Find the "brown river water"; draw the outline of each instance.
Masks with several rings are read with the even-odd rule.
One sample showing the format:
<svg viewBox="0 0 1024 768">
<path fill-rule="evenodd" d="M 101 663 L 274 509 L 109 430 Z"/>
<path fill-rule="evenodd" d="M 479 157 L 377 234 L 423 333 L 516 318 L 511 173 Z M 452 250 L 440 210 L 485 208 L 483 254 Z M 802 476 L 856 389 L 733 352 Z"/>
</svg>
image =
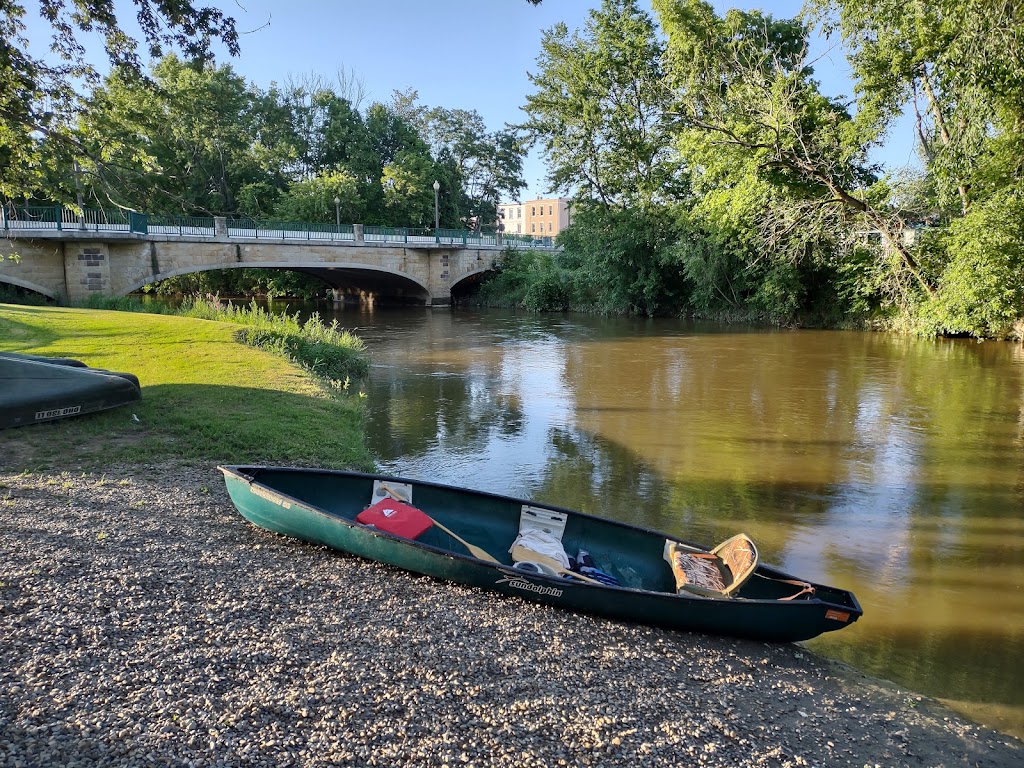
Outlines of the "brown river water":
<svg viewBox="0 0 1024 768">
<path fill-rule="evenodd" d="M 864 332 L 758 329 L 687 322 L 419 308 L 411 310 L 339 311 L 336 318 L 366 340 L 373 362 L 367 386 L 368 441 L 382 471 L 554 503 L 712 544 L 742 530 L 758 541 L 763 560 L 803 577 L 853 589 L 866 613 L 856 625 L 806 643 L 813 650 L 943 701 L 981 723 L 1024 737 L 1024 346 L 1008 343 L 920 339 Z"/>
</svg>

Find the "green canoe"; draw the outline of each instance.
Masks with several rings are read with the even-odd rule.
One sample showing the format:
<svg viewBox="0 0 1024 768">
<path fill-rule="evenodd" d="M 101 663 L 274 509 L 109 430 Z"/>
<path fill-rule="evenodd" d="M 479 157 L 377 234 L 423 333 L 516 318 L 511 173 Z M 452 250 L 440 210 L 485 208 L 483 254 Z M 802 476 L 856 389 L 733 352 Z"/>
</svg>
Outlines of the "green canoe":
<svg viewBox="0 0 1024 768">
<path fill-rule="evenodd" d="M 679 629 L 785 642 L 803 640 L 850 625 L 863 614 L 852 592 L 805 581 L 757 562 L 756 547 L 742 534 L 712 551 L 662 533 L 561 508 L 493 494 L 432 483 L 365 473 L 283 467 L 221 466 L 232 501 L 246 519 L 262 528 L 426 575 L 565 608 L 621 620 Z M 555 538 L 565 553 L 587 550 L 595 568 L 574 572 L 539 549 L 531 551 L 516 545 L 538 517 L 543 518 L 543 537 Z M 726 584 L 699 584 L 699 575 L 681 566 L 684 561 L 704 567 L 713 563 Z M 409 523 L 404 537 L 384 528 Z"/>
<path fill-rule="evenodd" d="M 0 429 L 20 426 L 76 416 L 116 407 L 140 400 L 142 396 L 138 379 L 132 374 L 90 368 L 78 361 L 65 358 L 51 358 L 13 353 L 0 353 Z"/>
</svg>

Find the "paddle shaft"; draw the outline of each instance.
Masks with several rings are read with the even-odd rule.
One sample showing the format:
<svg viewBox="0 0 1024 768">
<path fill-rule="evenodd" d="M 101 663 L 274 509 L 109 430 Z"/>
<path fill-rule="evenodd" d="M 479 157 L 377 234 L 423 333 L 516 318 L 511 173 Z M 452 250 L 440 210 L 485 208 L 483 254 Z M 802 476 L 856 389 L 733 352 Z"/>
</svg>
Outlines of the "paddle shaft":
<svg viewBox="0 0 1024 768">
<path fill-rule="evenodd" d="M 603 586 L 608 586 L 597 580 L 571 570 L 564 568 L 559 561 L 553 558 L 520 546 L 514 546 L 512 552 L 513 560 L 535 562 L 550 567 L 560 574 L 569 576 L 587 582 Z"/>
<path fill-rule="evenodd" d="M 442 530 L 459 542 L 473 555 L 479 559 L 497 564 L 501 564 L 498 560 L 484 550 L 469 543 L 448 528 L 424 513 L 431 521 L 434 525 Z M 380 485 L 386 492 L 398 500 L 407 503 L 408 499 L 404 495 L 382 482 Z"/>
</svg>

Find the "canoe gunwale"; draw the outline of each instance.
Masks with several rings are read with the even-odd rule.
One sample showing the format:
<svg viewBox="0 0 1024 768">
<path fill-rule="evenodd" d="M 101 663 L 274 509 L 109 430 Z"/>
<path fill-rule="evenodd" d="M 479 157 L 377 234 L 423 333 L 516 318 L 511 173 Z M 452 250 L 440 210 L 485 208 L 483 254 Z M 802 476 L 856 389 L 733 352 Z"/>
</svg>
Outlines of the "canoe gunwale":
<svg viewBox="0 0 1024 768">
<path fill-rule="evenodd" d="M 520 499 L 510 496 L 429 481 L 372 473 L 297 467 L 281 467 L 257 465 L 221 465 L 216 468 L 226 475 L 233 475 L 246 483 L 254 494 L 281 506 L 297 506 L 307 511 L 366 534 L 415 549 L 451 558 L 479 568 L 522 576 L 523 572 L 503 563 L 493 563 L 462 553 L 406 538 L 363 524 L 273 489 L 245 471 L 279 471 L 285 469 L 290 472 L 316 474 L 342 472 L 349 477 L 407 483 L 420 487 L 429 487 L 449 492 L 474 495 L 517 504 L 529 504 L 670 540 L 706 551 L 706 547 L 657 530 L 606 518 L 559 506 Z M 815 594 L 805 599 L 790 601 L 778 598 L 754 598 L 737 595 L 719 597 L 659 591 L 626 586 L 587 582 L 557 576 L 529 573 L 530 579 L 541 579 L 563 588 L 570 587 L 574 590 L 614 590 L 618 593 L 651 596 L 693 605 L 705 605 L 712 603 L 776 606 L 815 605 L 851 613 L 854 618 L 847 623 L 854 623 L 863 613 L 858 600 L 852 592 L 808 581 L 768 565 L 759 564 L 754 574 L 771 580 L 790 579 L 846 593 L 851 605 L 822 600 Z M 353 552 L 347 552 L 356 556 L 363 556 Z"/>
</svg>

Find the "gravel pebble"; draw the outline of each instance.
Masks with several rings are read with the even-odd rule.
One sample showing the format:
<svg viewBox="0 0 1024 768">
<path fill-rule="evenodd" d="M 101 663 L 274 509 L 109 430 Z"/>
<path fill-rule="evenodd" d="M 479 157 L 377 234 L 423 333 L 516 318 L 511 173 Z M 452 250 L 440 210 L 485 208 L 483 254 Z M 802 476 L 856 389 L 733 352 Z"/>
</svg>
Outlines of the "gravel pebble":
<svg viewBox="0 0 1024 768">
<path fill-rule="evenodd" d="M 795 645 L 773 645 L 621 624 L 440 582 L 262 531 L 248 524 L 235 510 L 214 467 L 164 466 L 112 467 L 104 473 L 0 473 L 0 768 L 66 766 L 811 766 L 1020 766 L 1024 760 L 1021 742 L 962 719 L 934 702 L 816 656 Z"/>
</svg>

